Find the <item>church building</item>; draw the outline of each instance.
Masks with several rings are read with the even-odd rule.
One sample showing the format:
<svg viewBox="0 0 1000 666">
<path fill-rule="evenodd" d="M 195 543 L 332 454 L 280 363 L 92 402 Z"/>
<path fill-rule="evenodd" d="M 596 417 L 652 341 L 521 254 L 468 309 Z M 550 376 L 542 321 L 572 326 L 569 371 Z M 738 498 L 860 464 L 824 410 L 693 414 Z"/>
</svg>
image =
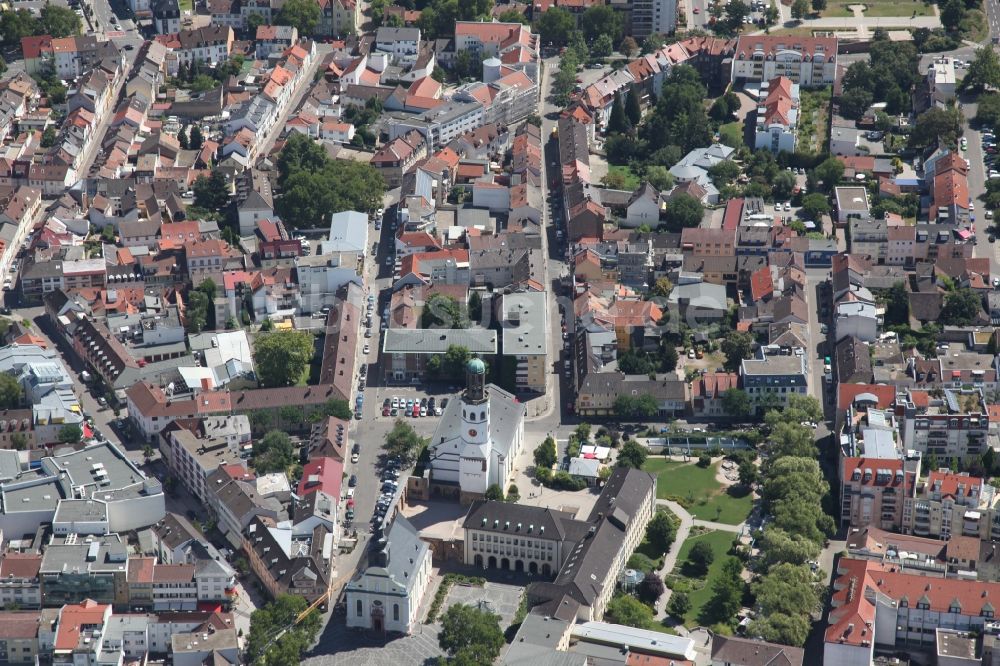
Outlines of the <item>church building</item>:
<svg viewBox="0 0 1000 666">
<path fill-rule="evenodd" d="M 515 462 L 523 447 L 526 409 L 513 395 L 486 381 L 486 364 L 475 357 L 467 363 L 467 386 L 460 399 L 450 401 L 430 442 L 430 488 L 433 495 L 456 497 L 464 504 L 483 498 L 488 487 L 495 484 L 506 492 Z"/>
</svg>

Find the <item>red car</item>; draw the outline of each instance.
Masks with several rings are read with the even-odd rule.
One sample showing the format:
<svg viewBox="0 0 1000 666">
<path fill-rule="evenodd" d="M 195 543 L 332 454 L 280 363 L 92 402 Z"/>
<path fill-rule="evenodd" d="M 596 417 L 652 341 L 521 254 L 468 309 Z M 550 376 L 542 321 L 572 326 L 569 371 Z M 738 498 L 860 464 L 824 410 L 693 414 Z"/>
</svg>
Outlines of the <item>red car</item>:
<svg viewBox="0 0 1000 666">
<path fill-rule="evenodd" d="M 386 417 L 390 415 L 390 409 L 388 408 L 384 408 L 382 412 L 382 414 L 385 418 Z"/>
<path fill-rule="evenodd" d="M 419 417 L 420 411 L 419 404 L 415 404 L 411 410 L 411 417 Z"/>
<path fill-rule="evenodd" d="M 695 7 L 692 11 L 696 15 L 700 13 L 700 8 Z"/>
</svg>

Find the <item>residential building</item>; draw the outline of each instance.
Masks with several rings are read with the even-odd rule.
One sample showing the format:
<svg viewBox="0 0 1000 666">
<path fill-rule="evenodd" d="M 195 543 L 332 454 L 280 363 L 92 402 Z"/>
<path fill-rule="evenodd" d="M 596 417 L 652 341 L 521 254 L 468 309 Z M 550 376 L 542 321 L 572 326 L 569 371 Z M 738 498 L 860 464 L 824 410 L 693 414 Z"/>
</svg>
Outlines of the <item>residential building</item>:
<svg viewBox="0 0 1000 666">
<path fill-rule="evenodd" d="M 746 359 L 741 363 L 741 383 L 759 412 L 775 406 L 782 407 L 787 406 L 790 395 L 806 395 L 809 376 L 804 355 L 768 356 L 762 352 L 757 358 Z"/>
<path fill-rule="evenodd" d="M 782 151 L 794 152 L 800 102 L 799 85 L 783 75 L 761 84 L 760 96 L 763 98 L 757 108 L 755 136 L 755 147 L 759 150 L 764 149 L 776 154 Z"/>
<path fill-rule="evenodd" d="M 900 435 L 904 445 L 927 456 L 933 455 L 939 460 L 955 458 L 961 459 L 980 455 L 988 445 L 989 418 L 982 388 L 946 388 L 933 393 L 925 390 L 905 389 L 897 394 L 895 412 L 900 424 Z"/>
<path fill-rule="evenodd" d="M 911 571 L 905 567 L 852 558 L 840 558 L 834 577 L 829 624 L 825 636 L 823 664 L 873 664 L 876 643 L 883 650 L 903 649 L 909 651 L 935 647 L 939 628 L 967 632 L 995 634 L 993 599 L 1000 597 L 1000 584 L 967 579 L 929 577 L 922 571 Z"/>
<path fill-rule="evenodd" d="M 631 0 L 630 4 L 631 28 L 630 34 L 637 40 L 645 39 L 653 34 L 670 35 L 675 32 L 677 21 L 677 8 L 678 4 L 676 0 Z"/>
<path fill-rule="evenodd" d="M 181 14 L 178 0 L 152 0 L 151 6 L 154 28 L 157 34 L 178 33 L 181 28 Z"/>
<path fill-rule="evenodd" d="M 726 411 L 724 404 L 724 399 L 726 392 L 732 389 L 738 389 L 739 375 L 735 373 L 715 372 L 709 372 L 702 375 L 691 383 L 691 413 L 693 417 L 715 419 L 733 416 Z"/>
<path fill-rule="evenodd" d="M 927 85 L 931 101 L 934 105 L 943 106 L 956 99 L 956 74 L 955 59 L 945 56 L 934 58 L 927 71 Z"/>
<path fill-rule="evenodd" d="M 402 60 L 409 59 L 415 60 L 418 53 L 421 41 L 421 32 L 419 28 L 407 27 L 396 28 L 383 26 L 378 28 L 375 38 L 375 48 L 379 51 L 390 54 L 396 59 Z"/>
<path fill-rule="evenodd" d="M 499 310 L 502 335 L 502 355 L 516 363 L 515 374 L 515 383 L 517 391 L 545 393 L 549 368 L 548 357 L 549 328 L 547 314 L 547 293 L 543 292 L 517 292 L 501 296 Z"/>
<path fill-rule="evenodd" d="M 910 460 L 895 455 L 891 457 L 851 457 L 843 459 L 841 479 L 841 501 L 842 509 L 840 519 L 843 524 L 857 529 L 872 526 L 887 530 L 899 530 L 904 522 L 904 505 L 912 498 L 918 475 L 918 461 Z M 883 449 L 872 447 L 872 455 L 887 455 Z"/>
<path fill-rule="evenodd" d="M 996 490 L 981 478 L 942 469 L 929 472 L 927 479 L 919 483 L 914 494 L 906 499 L 901 531 L 918 536 L 945 539 L 963 536 L 989 540 L 1000 533 L 1000 515 L 995 511 L 997 500 Z"/>
<path fill-rule="evenodd" d="M 3 558 L 0 562 L 0 601 L 6 608 L 15 606 L 22 609 L 34 609 L 41 608 L 41 592 L 39 571 L 41 566 L 42 556 L 35 553 L 21 553 L 9 552 L 4 554 Z"/>
<path fill-rule="evenodd" d="M 430 547 L 419 538 L 418 532 L 404 516 L 398 514 L 382 539 L 367 568 L 346 585 L 347 626 L 361 628 L 379 633 L 384 632 L 412 633 L 418 621 L 418 610 L 431 577 L 432 565 Z"/>
<path fill-rule="evenodd" d="M 311 530 L 297 530 L 295 525 L 286 522 L 279 525 L 269 518 L 258 516 L 252 519 L 245 531 L 243 544 L 251 569 L 260 580 L 272 598 L 285 594 L 293 594 L 304 597 L 310 603 L 326 594 L 330 579 L 334 535 L 324 526 L 320 525 Z"/>
<path fill-rule="evenodd" d="M 714 635 L 712 640 L 711 661 L 711 666 L 802 666 L 805 652 L 802 648 L 793 647 L 735 636 Z"/>
<path fill-rule="evenodd" d="M 835 187 L 836 222 L 841 225 L 846 225 L 853 219 L 866 220 L 871 218 L 870 208 L 868 198 L 868 192 L 866 187 Z"/>
<path fill-rule="evenodd" d="M 214 416 L 194 421 L 174 422 L 164 430 L 161 440 L 161 450 L 170 469 L 194 497 L 204 504 L 208 502 L 207 479 L 221 465 L 236 463 L 249 456 L 251 435 L 250 422 L 246 415 L 230 416 Z"/>
<path fill-rule="evenodd" d="M 687 406 L 687 383 L 669 376 L 652 379 L 645 375 L 626 375 L 620 372 L 589 372 L 583 378 L 577 391 L 576 412 L 581 416 L 611 416 L 615 414 L 615 402 L 620 395 L 636 396 L 651 395 L 657 402 L 657 416 L 665 418 L 674 417 L 685 414 Z"/>
<path fill-rule="evenodd" d="M 406 383 L 422 381 L 425 376 L 427 362 L 432 356 L 445 354 L 450 346 L 457 345 L 465 347 L 472 354 L 482 358 L 494 358 L 498 352 L 497 331 L 479 328 L 461 329 L 412 329 L 391 327 L 384 334 L 382 347 L 384 372 L 386 381 L 390 383 Z"/>
<path fill-rule="evenodd" d="M 12 665 L 20 665 L 29 666 L 38 662 L 40 657 L 39 650 L 40 615 L 37 611 L 19 610 L 0 611 L 0 661 Z"/>
<path fill-rule="evenodd" d="M 743 35 L 738 38 L 732 62 L 732 82 L 745 81 L 751 83 L 759 83 L 772 80 L 776 77 L 785 76 L 795 83 L 807 88 L 833 85 L 837 75 L 838 38 L 834 37 L 799 37 L 767 35 Z"/>
</svg>

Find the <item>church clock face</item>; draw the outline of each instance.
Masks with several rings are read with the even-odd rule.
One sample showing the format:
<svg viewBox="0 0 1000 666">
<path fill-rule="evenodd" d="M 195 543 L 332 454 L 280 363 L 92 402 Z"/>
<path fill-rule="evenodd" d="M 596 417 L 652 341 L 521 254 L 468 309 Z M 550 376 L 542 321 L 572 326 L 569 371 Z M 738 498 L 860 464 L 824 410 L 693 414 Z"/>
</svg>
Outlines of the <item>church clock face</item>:
<svg viewBox="0 0 1000 666">
<path fill-rule="evenodd" d="M 478 433 L 476 429 L 471 429 L 468 431 L 468 435 L 471 437 L 476 437 Z"/>
</svg>

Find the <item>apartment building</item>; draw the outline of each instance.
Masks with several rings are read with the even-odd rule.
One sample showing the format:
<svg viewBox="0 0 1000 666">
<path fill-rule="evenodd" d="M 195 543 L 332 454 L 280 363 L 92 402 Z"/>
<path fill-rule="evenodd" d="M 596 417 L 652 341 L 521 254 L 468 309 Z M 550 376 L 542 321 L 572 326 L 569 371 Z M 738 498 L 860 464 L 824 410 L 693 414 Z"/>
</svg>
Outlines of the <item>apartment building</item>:
<svg viewBox="0 0 1000 666">
<path fill-rule="evenodd" d="M 897 394 L 895 412 L 900 424 L 900 432 L 904 446 L 928 456 L 934 455 L 939 461 L 980 455 L 988 445 L 989 418 L 986 402 L 981 388 L 946 388 L 939 391 L 908 389 Z"/>
<path fill-rule="evenodd" d="M 806 395 L 808 383 L 808 372 L 804 355 L 776 355 L 768 356 L 762 352 L 758 358 L 746 359 L 742 362 L 740 372 L 742 385 L 755 405 L 757 410 L 765 410 L 771 407 L 786 407 L 790 395 Z"/>
<path fill-rule="evenodd" d="M 904 508 L 902 531 L 918 536 L 948 539 L 955 535 L 968 536 L 987 539 L 1000 534 L 1000 518 L 994 510 L 998 497 L 995 489 L 981 478 L 971 476 L 967 473 L 959 473 L 942 469 L 930 472 L 926 480 L 918 484 L 914 496 L 907 499 Z"/>
<path fill-rule="evenodd" d="M 547 313 L 547 303 L 546 292 L 522 292 L 503 295 L 499 304 L 502 330 L 502 356 L 515 363 L 515 384 L 518 391 L 545 393 L 548 370 L 549 327 Z"/>
<path fill-rule="evenodd" d="M 251 432 L 249 418 L 244 415 L 216 416 L 194 421 L 188 420 L 173 423 L 166 428 L 161 439 L 161 450 L 168 465 L 174 474 L 195 497 L 204 504 L 208 502 L 207 478 L 222 464 L 237 463 L 249 456 L 251 445 Z"/>
<path fill-rule="evenodd" d="M 872 526 L 887 530 L 898 530 L 904 522 L 904 506 L 907 500 L 911 500 L 918 473 L 918 462 L 897 457 L 885 458 L 850 457 L 843 460 L 841 479 L 841 523 L 856 528 Z"/>
<path fill-rule="evenodd" d="M 787 77 L 781 76 L 766 82 L 762 83 L 760 95 L 763 99 L 759 104 L 757 109 L 755 133 L 755 147 L 759 150 L 768 150 L 776 154 L 782 151 L 794 152 L 800 101 L 799 85 Z"/>
<path fill-rule="evenodd" d="M 732 59 L 732 82 L 759 83 L 783 76 L 804 87 L 819 87 L 833 84 L 836 78 L 837 66 L 838 38 L 834 37 L 819 37 L 747 35 L 739 37 Z"/>
</svg>

